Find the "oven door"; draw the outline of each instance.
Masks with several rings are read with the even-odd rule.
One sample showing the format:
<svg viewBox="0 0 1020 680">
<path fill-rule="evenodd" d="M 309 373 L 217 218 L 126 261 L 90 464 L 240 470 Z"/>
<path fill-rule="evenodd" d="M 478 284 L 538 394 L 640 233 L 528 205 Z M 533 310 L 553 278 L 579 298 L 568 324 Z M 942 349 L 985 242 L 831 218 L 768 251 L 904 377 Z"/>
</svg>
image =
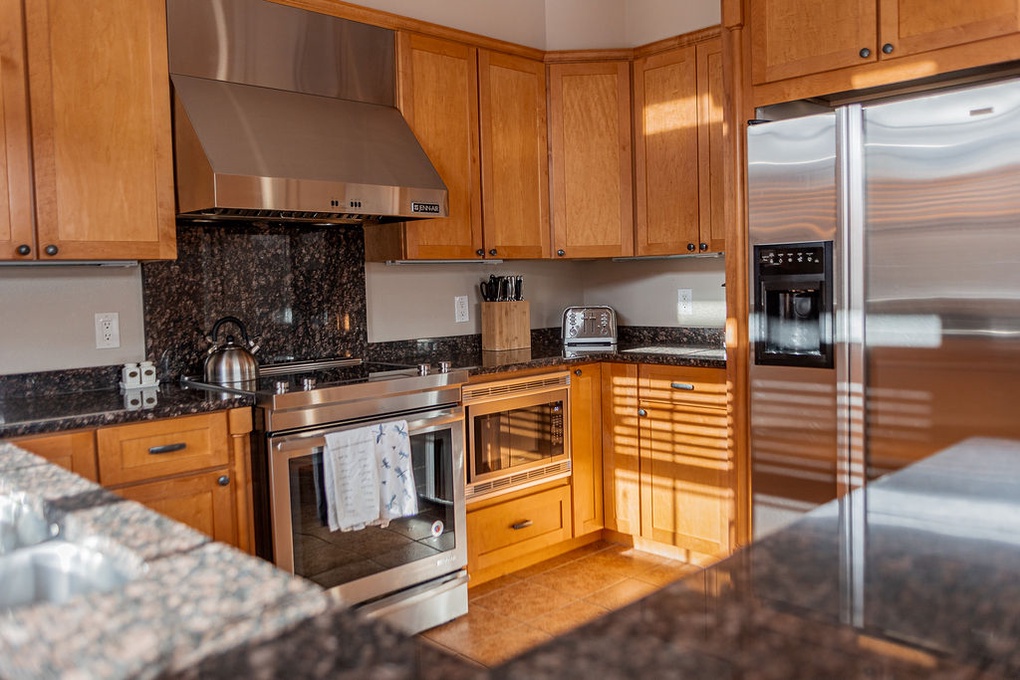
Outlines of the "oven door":
<svg viewBox="0 0 1020 680">
<path fill-rule="evenodd" d="M 327 521 L 323 471 L 323 455 L 326 434 L 393 421 L 393 417 L 339 426 L 335 425 L 305 432 L 270 436 L 268 440 L 273 547 L 276 565 L 334 591 L 346 604 L 355 605 L 453 573 L 466 566 L 464 491 L 464 420 L 461 406 L 407 416 L 418 514 L 389 521 L 388 527 L 370 526 L 354 531 L 330 531 Z"/>
</svg>

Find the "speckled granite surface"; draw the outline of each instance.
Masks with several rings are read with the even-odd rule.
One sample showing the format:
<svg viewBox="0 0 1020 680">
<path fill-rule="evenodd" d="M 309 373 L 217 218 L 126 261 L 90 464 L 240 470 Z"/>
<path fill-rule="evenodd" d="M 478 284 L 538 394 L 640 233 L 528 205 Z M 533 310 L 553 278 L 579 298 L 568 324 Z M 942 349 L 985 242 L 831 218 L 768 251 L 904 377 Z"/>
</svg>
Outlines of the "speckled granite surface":
<svg viewBox="0 0 1020 680">
<path fill-rule="evenodd" d="M 155 404 L 137 407 L 130 402 L 140 396 L 133 392 L 124 393 L 119 388 L 105 389 L 92 389 L 87 391 L 29 396 L 8 396 L 0 400 L 0 439 L 50 432 L 64 431 L 191 414 L 252 405 L 251 398 L 231 396 L 224 397 L 201 390 L 186 390 L 172 384 L 160 384 L 155 394 Z"/>
<path fill-rule="evenodd" d="M 319 587 L 276 569 L 268 563 L 241 553 L 132 502 L 110 498 L 96 485 L 7 443 L 0 447 L 0 491 L 45 500 L 51 512 L 62 504 L 63 508 L 49 516 L 62 526 L 61 535 L 74 541 L 97 536 L 134 559 L 144 560 L 142 571 L 120 588 L 75 596 L 63 602 L 32 604 L 0 612 L 0 678 L 123 678 L 151 678 L 191 668 L 204 659 L 247 644 L 274 638 L 298 623 L 335 607 Z M 81 504 L 83 497 L 97 501 L 96 505 Z M 337 613 L 353 620 L 353 613 Z"/>
</svg>

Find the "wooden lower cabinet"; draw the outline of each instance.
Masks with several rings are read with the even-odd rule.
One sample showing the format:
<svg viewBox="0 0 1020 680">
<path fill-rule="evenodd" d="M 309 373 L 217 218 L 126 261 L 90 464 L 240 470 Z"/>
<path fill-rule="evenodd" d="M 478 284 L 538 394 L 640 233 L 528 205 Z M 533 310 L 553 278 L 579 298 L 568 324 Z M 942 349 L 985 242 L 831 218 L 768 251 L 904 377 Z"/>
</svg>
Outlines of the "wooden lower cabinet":
<svg viewBox="0 0 1020 680">
<path fill-rule="evenodd" d="M 540 487 L 539 491 L 528 493 L 523 491 L 489 501 L 483 501 L 468 509 L 467 519 L 468 570 L 476 582 L 487 580 L 517 566 L 519 558 L 569 541 L 572 536 L 571 493 L 569 484 L 563 483 L 551 488 Z"/>
<path fill-rule="evenodd" d="M 725 371 L 721 369 L 613 364 L 603 366 L 603 402 L 606 528 L 672 549 L 722 557 L 732 549 L 731 532 L 735 512 L 733 464 L 728 443 L 728 420 L 726 408 Z"/>
<path fill-rule="evenodd" d="M 599 531 L 604 527 L 601 393 L 602 389 L 600 364 L 595 363 L 572 368 L 570 379 L 570 404 L 572 476 L 571 483 L 573 522 L 573 535 L 577 537 Z"/>
<path fill-rule="evenodd" d="M 155 481 L 132 484 L 113 489 L 119 495 L 127 499 L 136 501 L 156 511 L 206 534 L 219 541 L 237 546 L 238 540 L 238 525 L 236 509 L 234 483 L 230 475 L 230 469 L 225 467 L 201 473 L 179 476 Z"/>
<path fill-rule="evenodd" d="M 91 481 L 98 482 L 98 471 L 94 433 L 91 429 L 57 434 L 25 437 L 13 441 L 18 447 L 36 454 L 59 466 L 71 471 Z"/>
<path fill-rule="evenodd" d="M 16 445 L 43 457 L 53 463 L 100 484 L 125 498 L 139 502 L 169 517 L 249 553 L 255 551 L 251 513 L 250 451 L 251 409 L 241 408 L 229 410 L 55 434 L 26 437 L 14 440 Z"/>
</svg>

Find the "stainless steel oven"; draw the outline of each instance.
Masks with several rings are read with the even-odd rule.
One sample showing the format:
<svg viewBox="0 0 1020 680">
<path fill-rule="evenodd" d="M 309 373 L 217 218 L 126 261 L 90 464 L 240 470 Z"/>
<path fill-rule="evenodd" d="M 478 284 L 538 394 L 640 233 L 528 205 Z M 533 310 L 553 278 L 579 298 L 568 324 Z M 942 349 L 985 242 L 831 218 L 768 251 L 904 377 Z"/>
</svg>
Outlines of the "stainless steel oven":
<svg viewBox="0 0 1020 680">
<path fill-rule="evenodd" d="M 261 367 L 256 399 L 252 470 L 257 553 L 282 568 L 319 584 L 344 602 L 370 616 L 382 618 L 411 634 L 443 623 L 467 612 L 467 563 L 464 489 L 465 467 L 464 411 L 460 403 L 461 386 L 468 372 L 371 365 L 355 360 L 327 368 Z M 326 439 L 357 431 L 372 432 L 381 425 L 399 427 L 408 444 L 410 464 L 400 467 L 412 477 L 403 488 L 414 493 L 413 511 L 352 530 L 331 530 L 327 516 L 329 502 L 337 502 L 325 483 L 324 457 L 330 454 Z"/>
<path fill-rule="evenodd" d="M 467 417 L 468 443 L 466 497 L 469 501 L 504 493 L 571 475 L 569 376 L 568 372 L 563 371 L 516 379 L 487 382 L 463 387 L 463 400 Z"/>
</svg>

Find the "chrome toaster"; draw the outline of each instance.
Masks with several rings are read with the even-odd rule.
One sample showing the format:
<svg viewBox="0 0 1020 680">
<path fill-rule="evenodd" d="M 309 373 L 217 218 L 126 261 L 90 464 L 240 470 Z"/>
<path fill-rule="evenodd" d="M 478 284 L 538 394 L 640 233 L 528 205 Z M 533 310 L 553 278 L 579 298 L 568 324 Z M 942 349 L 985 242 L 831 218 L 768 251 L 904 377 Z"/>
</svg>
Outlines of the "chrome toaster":
<svg viewBox="0 0 1020 680">
<path fill-rule="evenodd" d="M 617 344 L 617 324 L 615 310 L 608 306 L 570 306 L 563 311 L 562 334 L 565 351 L 615 351 Z"/>
</svg>

